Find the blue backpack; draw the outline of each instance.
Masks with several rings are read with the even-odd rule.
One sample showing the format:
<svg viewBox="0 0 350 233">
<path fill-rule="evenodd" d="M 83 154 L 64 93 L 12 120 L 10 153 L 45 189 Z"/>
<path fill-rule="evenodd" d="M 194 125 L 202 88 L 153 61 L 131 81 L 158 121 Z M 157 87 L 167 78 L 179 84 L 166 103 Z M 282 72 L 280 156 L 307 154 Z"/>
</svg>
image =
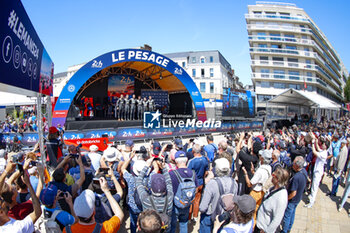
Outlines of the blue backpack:
<svg viewBox="0 0 350 233">
<path fill-rule="evenodd" d="M 187 208 L 191 205 L 196 193 L 195 176 L 195 172 L 193 171 L 192 170 L 193 174 L 191 178 L 182 178 L 176 169 L 174 172 L 179 182 L 179 185 L 176 193 L 174 197 L 174 202 L 175 206 L 181 209 Z"/>
</svg>

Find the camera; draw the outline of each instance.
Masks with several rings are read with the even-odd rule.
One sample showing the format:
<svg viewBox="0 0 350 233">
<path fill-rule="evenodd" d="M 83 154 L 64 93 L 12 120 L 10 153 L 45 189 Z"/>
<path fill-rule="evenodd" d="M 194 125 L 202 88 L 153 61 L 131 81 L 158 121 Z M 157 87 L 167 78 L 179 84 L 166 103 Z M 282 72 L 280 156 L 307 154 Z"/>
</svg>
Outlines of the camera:
<svg viewBox="0 0 350 233">
<path fill-rule="evenodd" d="M 31 166 L 37 166 L 38 162 L 36 161 L 31 161 L 30 165 L 31 163 Z"/>
<path fill-rule="evenodd" d="M 66 192 L 65 194 L 65 192 L 61 192 L 59 195 L 59 197 L 65 197 Z"/>
<path fill-rule="evenodd" d="M 103 172 L 104 175 L 108 174 L 109 168 L 101 168 L 100 166 L 99 171 L 99 172 Z"/>
<path fill-rule="evenodd" d="M 221 215 L 220 214 L 218 218 L 219 222 L 225 221 L 229 219 L 230 219 L 230 213 L 226 211 L 222 214 Z"/>
<path fill-rule="evenodd" d="M 18 154 L 16 154 L 12 156 L 12 162 L 15 163 L 19 163 L 20 159 L 20 155 Z"/>
<path fill-rule="evenodd" d="M 194 140 L 194 138 L 191 138 L 189 141 L 191 144 Z"/>
<path fill-rule="evenodd" d="M 73 158 L 78 159 L 79 158 L 79 154 L 70 154 L 70 157 Z"/>
</svg>

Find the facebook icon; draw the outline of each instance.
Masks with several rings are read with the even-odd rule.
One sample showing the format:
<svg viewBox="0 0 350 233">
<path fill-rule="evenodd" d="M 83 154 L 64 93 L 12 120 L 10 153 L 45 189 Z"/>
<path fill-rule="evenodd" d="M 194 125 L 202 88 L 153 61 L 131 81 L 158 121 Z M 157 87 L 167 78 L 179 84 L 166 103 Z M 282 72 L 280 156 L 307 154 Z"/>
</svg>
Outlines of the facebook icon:
<svg viewBox="0 0 350 233">
<path fill-rule="evenodd" d="M 161 112 L 160 114 L 158 109 L 156 112 L 144 112 L 144 120 L 143 124 L 144 128 L 149 128 L 153 129 L 160 128 L 161 122 L 160 124 L 160 120 Z"/>
</svg>

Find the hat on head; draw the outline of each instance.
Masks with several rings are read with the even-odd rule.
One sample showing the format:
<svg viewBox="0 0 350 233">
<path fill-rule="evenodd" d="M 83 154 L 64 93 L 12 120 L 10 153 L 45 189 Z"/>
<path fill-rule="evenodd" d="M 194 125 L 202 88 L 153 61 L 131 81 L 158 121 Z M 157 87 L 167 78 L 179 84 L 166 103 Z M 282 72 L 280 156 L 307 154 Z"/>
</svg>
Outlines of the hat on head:
<svg viewBox="0 0 350 233">
<path fill-rule="evenodd" d="M 59 132 L 57 131 L 59 130 L 55 127 L 53 126 L 49 128 L 49 133 L 52 134 Z"/>
<path fill-rule="evenodd" d="M 180 150 L 181 151 L 177 151 L 174 156 L 175 158 L 175 160 L 179 158 L 187 158 L 185 152 Z"/>
<path fill-rule="evenodd" d="M 215 162 L 215 167 L 220 170 L 222 171 L 223 170 L 228 170 L 230 167 L 229 161 L 225 158 L 219 158 L 221 159 L 216 159 Z"/>
<path fill-rule="evenodd" d="M 99 147 L 95 145 L 91 145 L 89 148 L 90 151 L 93 152 L 97 152 L 99 148 L 97 148 Z"/>
<path fill-rule="evenodd" d="M 271 151 L 266 149 L 267 150 L 263 150 L 259 151 L 259 153 L 264 160 L 265 161 L 271 161 L 272 157 L 272 153 Z"/>
<path fill-rule="evenodd" d="M 51 204 L 52 206 L 56 197 L 57 193 L 58 190 L 56 186 L 51 184 L 46 188 L 41 191 L 40 196 L 40 200 L 42 203 L 42 204 L 50 206 Z"/>
<path fill-rule="evenodd" d="M 0 149 L 0 158 L 4 158 L 7 153 L 6 150 L 2 149 Z"/>
<path fill-rule="evenodd" d="M 133 173 L 137 176 L 139 176 L 139 174 L 146 165 L 146 161 L 142 160 L 136 160 L 133 165 Z"/>
<path fill-rule="evenodd" d="M 339 139 L 339 135 L 338 134 L 334 134 L 333 137 Z"/>
<path fill-rule="evenodd" d="M 344 140 L 341 140 L 341 144 L 347 144 L 348 143 L 346 139 L 342 139 Z"/>
<path fill-rule="evenodd" d="M 183 147 L 182 140 L 178 138 L 174 140 L 174 142 L 177 147 L 182 149 Z"/>
<path fill-rule="evenodd" d="M 236 203 L 241 212 L 242 212 L 245 214 L 247 214 L 255 210 L 256 206 L 256 202 L 253 198 L 252 196 L 245 194 L 246 195 L 239 196 L 237 195 L 233 197 L 233 202 Z"/>
<path fill-rule="evenodd" d="M 91 217 L 95 209 L 95 195 L 92 190 L 86 189 L 75 199 L 74 204 L 74 210 L 76 214 L 78 217 L 87 218 Z"/>
<path fill-rule="evenodd" d="M 203 146 L 204 145 L 202 141 L 201 140 L 197 138 L 198 139 L 196 139 L 192 142 L 195 144 L 199 144 L 197 145 Z"/>
<path fill-rule="evenodd" d="M 133 140 L 128 140 L 125 142 L 125 146 L 132 147 L 134 144 Z"/>
<path fill-rule="evenodd" d="M 103 153 L 104 158 L 109 162 L 113 162 L 117 160 L 118 158 L 118 154 L 117 149 L 112 147 L 108 147 Z"/>
<path fill-rule="evenodd" d="M 159 141 L 154 141 L 152 145 L 153 145 L 153 154 L 155 155 L 159 155 L 161 149 L 161 145 L 160 145 Z"/>
<path fill-rule="evenodd" d="M 162 194 L 166 192 L 166 184 L 165 177 L 161 174 L 160 174 L 156 173 L 158 174 L 153 174 L 151 177 L 151 189 L 153 193 L 158 194 Z"/>
<path fill-rule="evenodd" d="M 259 135 L 255 138 L 257 138 L 261 141 L 259 142 L 264 142 L 265 140 L 264 136 L 263 135 Z"/>
</svg>

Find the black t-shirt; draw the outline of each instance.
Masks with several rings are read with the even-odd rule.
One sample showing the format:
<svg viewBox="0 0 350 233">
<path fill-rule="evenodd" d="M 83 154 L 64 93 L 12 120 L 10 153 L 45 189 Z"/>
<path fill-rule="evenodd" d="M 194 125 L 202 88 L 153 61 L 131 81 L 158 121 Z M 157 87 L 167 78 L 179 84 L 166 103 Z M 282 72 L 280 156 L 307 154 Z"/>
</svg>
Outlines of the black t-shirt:
<svg viewBox="0 0 350 233">
<path fill-rule="evenodd" d="M 302 198 L 302 195 L 304 191 L 307 181 L 307 173 L 305 169 L 303 167 L 303 169 L 295 174 L 290 180 L 288 188 L 288 194 L 289 194 L 294 191 L 297 191 L 296 195 L 290 200 L 288 201 L 291 203 L 299 203 Z"/>
<path fill-rule="evenodd" d="M 52 167 L 56 167 L 57 165 L 57 158 L 61 156 L 61 154 L 59 156 L 59 153 L 61 153 L 61 145 L 61 141 L 57 139 L 52 139 L 46 142 L 46 146 L 47 152 L 49 159 L 48 165 Z"/>
<path fill-rule="evenodd" d="M 242 169 L 242 167 L 245 167 L 246 170 L 250 179 L 251 179 L 253 175 L 251 172 L 251 164 L 252 162 L 255 168 L 258 164 L 259 160 L 257 156 L 249 154 L 245 148 L 242 148 L 238 154 L 238 158 L 242 163 L 241 169 L 239 171 L 238 178 L 238 182 L 241 183 L 245 183 L 244 173 Z"/>
</svg>

